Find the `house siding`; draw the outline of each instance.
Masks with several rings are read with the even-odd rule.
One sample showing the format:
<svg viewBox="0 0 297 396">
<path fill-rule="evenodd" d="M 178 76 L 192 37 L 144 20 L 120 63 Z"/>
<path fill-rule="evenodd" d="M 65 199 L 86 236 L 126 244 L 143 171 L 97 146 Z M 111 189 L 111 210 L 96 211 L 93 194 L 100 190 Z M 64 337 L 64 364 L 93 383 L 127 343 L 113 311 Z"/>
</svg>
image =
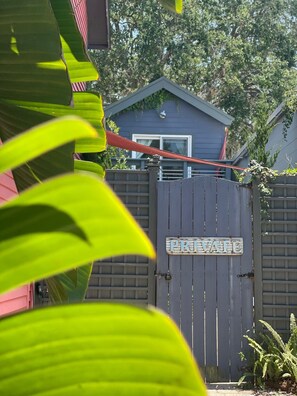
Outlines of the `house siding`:
<svg viewBox="0 0 297 396">
<path fill-rule="evenodd" d="M 3 203 L 7 201 L 13 197 L 17 194 L 17 191 L 15 183 L 11 172 L 7 172 L 5 173 L 0 175 L 0 203 Z"/>
<path fill-rule="evenodd" d="M 32 305 L 33 300 L 32 297 L 32 285 L 26 285 L 22 287 L 5 294 L 0 295 L 0 316 L 10 314 L 30 308 Z M 17 189 L 11 172 L 7 172 L 0 175 L 0 205 L 17 195 Z"/>
<path fill-rule="evenodd" d="M 297 113 L 295 113 L 292 124 L 288 130 L 286 138 L 285 139 L 284 134 L 283 117 L 278 121 L 269 138 L 269 140 L 266 146 L 266 150 L 271 150 L 271 153 L 274 153 L 279 150 L 278 156 L 273 168 L 279 170 L 284 170 L 288 168 L 295 168 L 297 161 Z"/>
<path fill-rule="evenodd" d="M 166 114 L 166 119 L 160 119 L 158 110 L 130 111 L 124 112 L 114 116 L 112 118 L 120 128 L 120 135 L 131 140 L 133 134 L 150 134 L 173 135 L 192 135 L 192 156 L 205 159 L 218 159 L 224 141 L 225 131 L 225 126 L 221 123 L 203 112 L 195 108 L 189 104 L 177 98 L 175 99 L 166 101 L 162 106 L 161 110 L 165 110 Z"/>
<path fill-rule="evenodd" d="M 71 0 L 72 8 L 73 8 L 76 21 L 77 25 L 82 37 L 85 44 L 87 45 L 87 37 L 88 33 L 87 32 L 88 28 L 87 23 L 87 11 L 86 0 Z M 86 89 L 86 83 L 84 82 L 79 82 L 72 84 L 72 87 L 74 92 L 85 91 Z"/>
</svg>

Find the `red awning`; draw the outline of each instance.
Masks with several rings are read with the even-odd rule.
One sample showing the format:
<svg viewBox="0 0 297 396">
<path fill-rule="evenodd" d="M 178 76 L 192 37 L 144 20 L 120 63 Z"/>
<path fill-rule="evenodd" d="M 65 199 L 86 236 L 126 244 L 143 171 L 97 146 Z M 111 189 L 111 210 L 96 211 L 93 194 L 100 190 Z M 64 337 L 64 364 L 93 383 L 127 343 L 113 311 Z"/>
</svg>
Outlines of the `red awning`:
<svg viewBox="0 0 297 396">
<path fill-rule="evenodd" d="M 177 154 L 151 147 L 143 145 L 122 137 L 110 131 L 106 131 L 107 139 L 107 143 L 112 146 L 120 148 L 131 151 L 134 151 L 150 155 L 157 155 L 168 158 L 177 159 L 190 162 L 197 163 L 205 165 L 214 166 L 218 168 L 227 168 L 242 171 L 246 170 L 240 167 L 221 163 L 213 161 L 211 161 L 190 157 L 185 156 Z"/>
</svg>

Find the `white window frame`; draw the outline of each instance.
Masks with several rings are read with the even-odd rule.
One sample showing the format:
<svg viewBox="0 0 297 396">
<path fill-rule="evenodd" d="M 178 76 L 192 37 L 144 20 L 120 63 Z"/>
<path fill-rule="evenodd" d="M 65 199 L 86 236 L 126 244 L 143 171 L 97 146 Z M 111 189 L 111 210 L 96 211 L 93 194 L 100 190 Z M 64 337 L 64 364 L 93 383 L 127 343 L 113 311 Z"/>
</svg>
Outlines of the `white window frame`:
<svg viewBox="0 0 297 396">
<path fill-rule="evenodd" d="M 137 139 L 159 139 L 160 141 L 160 149 L 163 150 L 163 138 L 183 139 L 187 139 L 188 141 L 188 149 L 187 156 L 190 157 L 192 156 L 192 135 L 174 135 L 154 134 L 132 134 L 132 140 L 137 143 Z M 132 150 L 132 158 L 136 159 L 136 152 Z"/>
</svg>

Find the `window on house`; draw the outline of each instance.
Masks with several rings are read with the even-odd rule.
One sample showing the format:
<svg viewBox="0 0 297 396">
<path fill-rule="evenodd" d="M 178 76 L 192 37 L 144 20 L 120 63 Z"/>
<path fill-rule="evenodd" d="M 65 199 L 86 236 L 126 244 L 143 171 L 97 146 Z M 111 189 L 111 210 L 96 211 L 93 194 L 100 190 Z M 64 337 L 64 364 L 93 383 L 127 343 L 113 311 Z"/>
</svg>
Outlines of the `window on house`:
<svg viewBox="0 0 297 396">
<path fill-rule="evenodd" d="M 178 154 L 186 156 L 191 156 L 192 152 L 192 140 L 190 135 L 138 135 L 134 134 L 132 137 L 133 141 L 148 146 L 156 148 Z M 185 169 L 183 163 L 179 161 L 165 160 L 162 164 L 160 176 L 161 180 L 178 178 L 183 174 Z M 142 153 L 132 152 L 132 158 L 141 159 L 147 158 L 150 156 Z"/>
</svg>

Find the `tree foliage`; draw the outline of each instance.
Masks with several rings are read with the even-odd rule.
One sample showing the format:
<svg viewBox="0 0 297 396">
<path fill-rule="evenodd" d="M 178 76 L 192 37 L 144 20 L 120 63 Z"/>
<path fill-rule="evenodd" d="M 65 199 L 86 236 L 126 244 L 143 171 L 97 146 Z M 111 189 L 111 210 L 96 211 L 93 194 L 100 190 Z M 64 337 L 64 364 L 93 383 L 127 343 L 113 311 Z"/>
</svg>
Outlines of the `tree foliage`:
<svg viewBox="0 0 297 396">
<path fill-rule="evenodd" d="M 101 79 L 92 86 L 101 92 L 107 103 L 111 103 L 163 75 L 223 109 L 235 118 L 230 135 L 230 142 L 233 149 L 245 142 L 251 133 L 251 126 L 257 118 L 257 110 L 260 100 L 270 112 L 284 100 L 286 93 L 295 89 L 297 82 L 296 61 L 297 39 L 296 28 L 297 0 L 211 0 L 184 0 L 184 13 L 178 16 L 168 13 L 154 0 L 120 2 L 111 0 L 110 4 L 112 48 L 108 53 L 94 50 L 92 54 L 101 74 Z"/>
</svg>

